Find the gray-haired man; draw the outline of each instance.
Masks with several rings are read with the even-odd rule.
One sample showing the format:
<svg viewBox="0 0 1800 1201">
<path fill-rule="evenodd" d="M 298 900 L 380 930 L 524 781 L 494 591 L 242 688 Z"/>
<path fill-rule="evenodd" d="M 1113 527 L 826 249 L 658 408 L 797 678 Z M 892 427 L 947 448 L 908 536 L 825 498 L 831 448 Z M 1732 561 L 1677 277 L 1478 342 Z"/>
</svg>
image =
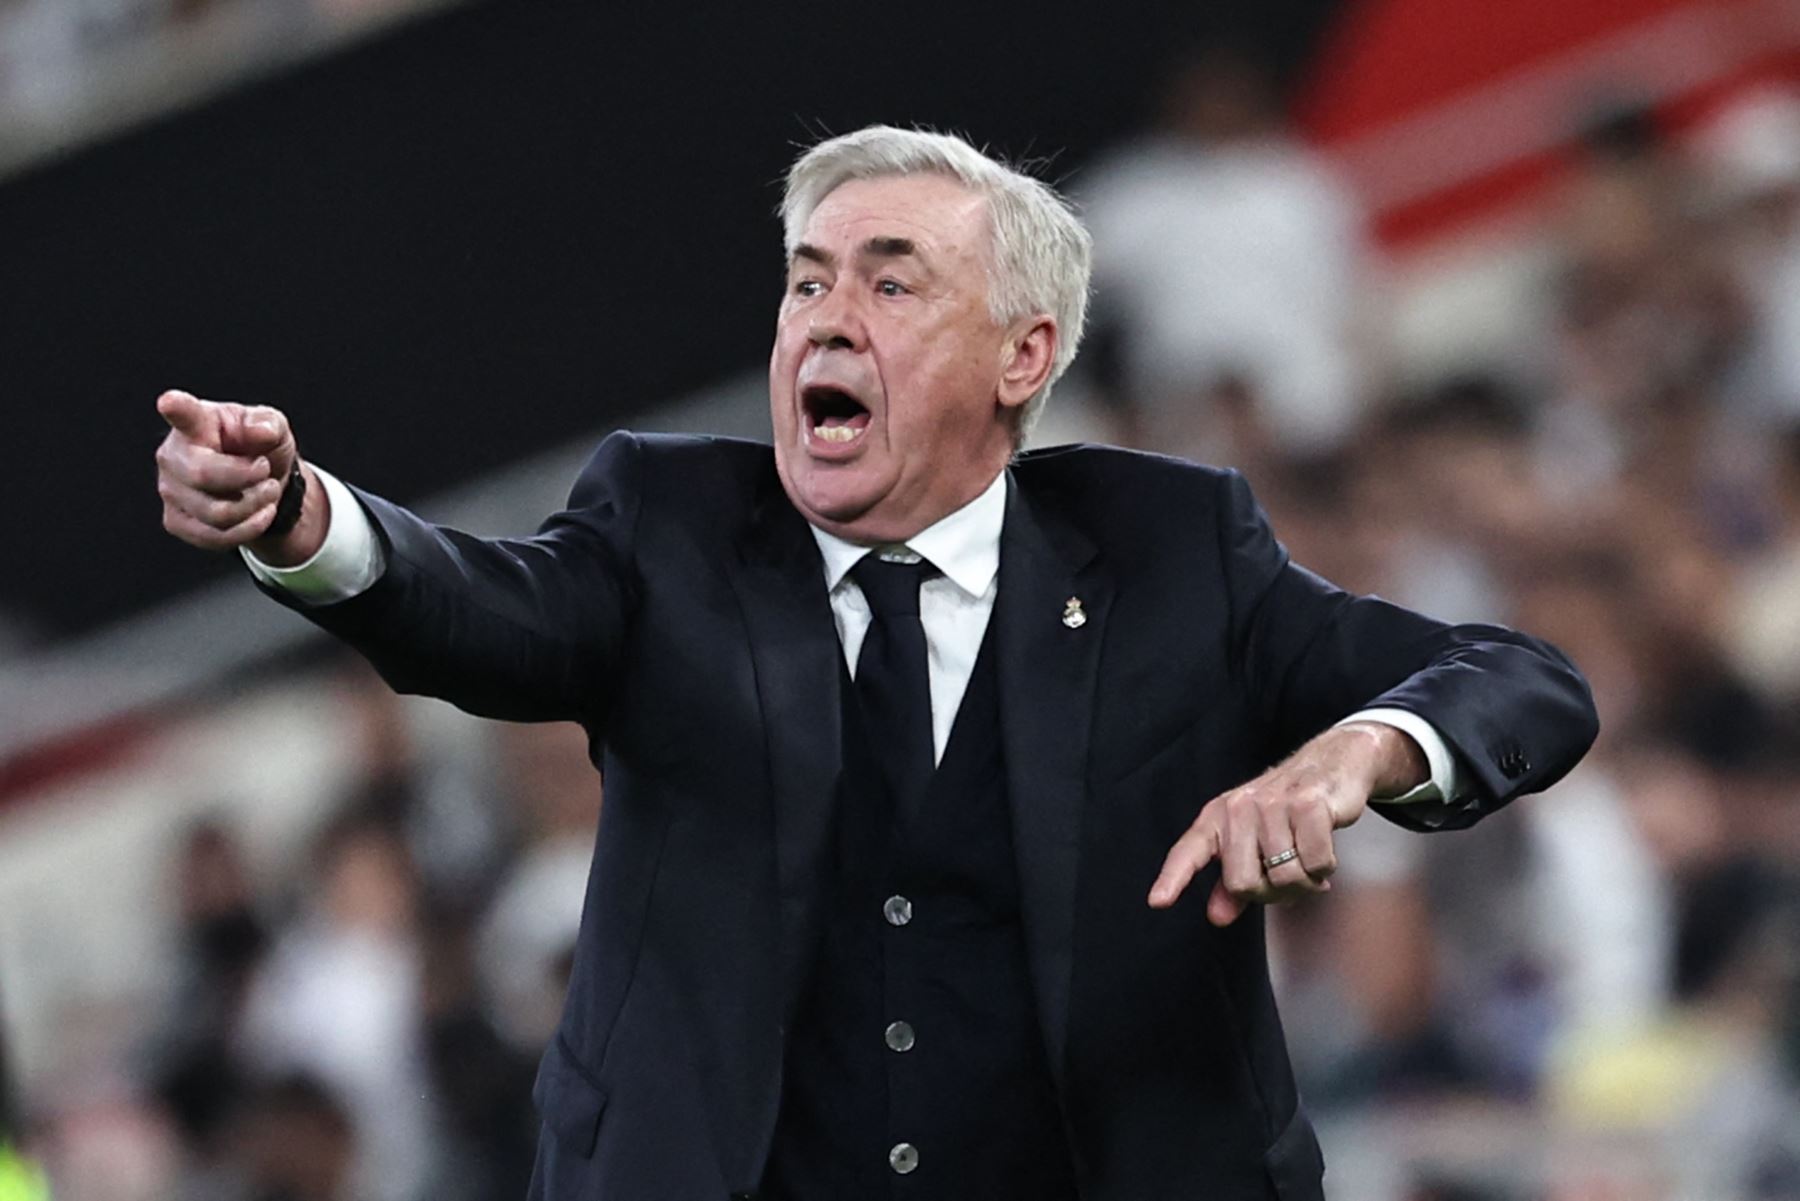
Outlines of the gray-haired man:
<svg viewBox="0 0 1800 1201">
<path fill-rule="evenodd" d="M 173 428 L 159 455 L 167 528 L 202 547 L 241 547 L 265 589 L 363 651 L 393 685 L 508 719 L 583 721 L 607 778 L 607 796 L 568 1005 L 537 1082 L 544 1124 L 533 1197 L 818 1201 L 871 1198 L 1317 1199 L 1323 1161 L 1296 1095 L 1269 986 L 1259 905 L 1325 889 L 1336 863 L 1332 835 L 1376 801 L 1385 816 L 1418 829 L 1463 826 L 1563 774 L 1591 743 L 1596 721 L 1583 679 L 1553 648 L 1502 628 L 1446 625 L 1336 588 L 1289 563 L 1237 475 L 1104 448 L 1015 453 L 1081 335 L 1088 276 L 1088 237 L 1055 193 L 949 137 L 875 127 L 815 146 L 793 167 L 784 211 L 789 268 L 769 367 L 773 444 L 615 435 L 602 443 L 563 510 L 530 539 L 486 542 L 440 528 L 300 462 L 283 416 L 168 392 L 158 403 Z"/>
</svg>

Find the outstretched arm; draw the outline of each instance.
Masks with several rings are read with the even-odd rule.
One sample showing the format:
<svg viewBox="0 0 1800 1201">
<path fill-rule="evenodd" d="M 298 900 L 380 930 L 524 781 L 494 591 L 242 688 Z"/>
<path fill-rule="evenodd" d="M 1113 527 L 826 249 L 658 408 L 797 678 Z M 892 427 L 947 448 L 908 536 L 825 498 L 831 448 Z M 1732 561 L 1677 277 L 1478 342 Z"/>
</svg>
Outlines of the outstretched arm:
<svg viewBox="0 0 1800 1201">
<path fill-rule="evenodd" d="M 321 605 L 261 578 L 264 590 L 363 653 L 396 690 L 442 697 L 470 711 L 511 720 L 601 720 L 608 703 L 619 641 L 635 596 L 631 565 L 637 514 L 636 442 L 621 434 L 607 440 L 584 471 L 567 506 L 530 538 L 486 540 L 425 522 L 404 509 L 366 493 L 337 488 L 355 507 L 338 519 L 368 523 L 377 542 L 376 577 L 350 598 Z M 172 427 L 157 455 L 165 526 L 184 541 L 210 549 L 245 548 L 263 563 L 280 567 L 309 562 L 326 542 L 333 522 L 329 490 L 309 467 L 304 509 L 292 530 L 278 539 L 267 535 L 284 470 L 299 462 L 287 421 L 276 409 L 202 402 L 184 393 L 167 393 L 157 405 Z"/>
</svg>

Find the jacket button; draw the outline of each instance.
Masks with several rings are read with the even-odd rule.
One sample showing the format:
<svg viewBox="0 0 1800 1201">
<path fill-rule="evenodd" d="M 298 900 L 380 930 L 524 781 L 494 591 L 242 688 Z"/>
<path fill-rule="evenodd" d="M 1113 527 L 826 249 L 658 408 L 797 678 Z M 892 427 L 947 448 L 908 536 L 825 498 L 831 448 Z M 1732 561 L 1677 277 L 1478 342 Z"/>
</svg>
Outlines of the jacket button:
<svg viewBox="0 0 1800 1201">
<path fill-rule="evenodd" d="M 883 905 L 883 914 L 889 924 L 896 927 L 904 926 L 912 920 L 913 906 L 909 899 L 900 895 L 889 896 Z"/>
<path fill-rule="evenodd" d="M 887 1025 L 885 1032 L 885 1043 L 892 1051 L 903 1052 L 910 1050 L 915 1045 L 915 1032 L 909 1022 L 897 1021 Z"/>
<path fill-rule="evenodd" d="M 919 1154 L 915 1146 L 909 1143 L 902 1142 L 895 1145 L 889 1152 L 889 1163 L 894 1172 L 901 1175 L 909 1174 L 916 1169 L 919 1163 Z"/>
</svg>

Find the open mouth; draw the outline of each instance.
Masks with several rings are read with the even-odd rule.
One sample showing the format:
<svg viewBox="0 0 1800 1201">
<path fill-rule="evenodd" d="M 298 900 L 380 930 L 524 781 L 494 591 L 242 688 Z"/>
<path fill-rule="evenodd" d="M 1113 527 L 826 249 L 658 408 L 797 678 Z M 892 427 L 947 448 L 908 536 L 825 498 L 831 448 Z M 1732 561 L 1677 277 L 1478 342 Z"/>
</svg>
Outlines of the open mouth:
<svg viewBox="0 0 1800 1201">
<path fill-rule="evenodd" d="M 869 409 L 845 390 L 829 386 L 807 387 L 802 397 L 805 420 L 813 440 L 833 444 L 848 444 L 860 438 L 870 424 L 871 416 Z"/>
</svg>

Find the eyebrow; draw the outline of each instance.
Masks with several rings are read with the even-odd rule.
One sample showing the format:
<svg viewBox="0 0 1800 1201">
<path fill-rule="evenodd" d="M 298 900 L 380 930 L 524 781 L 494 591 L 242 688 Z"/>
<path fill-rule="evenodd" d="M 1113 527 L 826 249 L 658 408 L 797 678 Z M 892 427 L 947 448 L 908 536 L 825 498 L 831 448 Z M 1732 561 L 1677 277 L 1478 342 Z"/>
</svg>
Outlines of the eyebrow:
<svg viewBox="0 0 1800 1201">
<path fill-rule="evenodd" d="M 868 239 L 858 248 L 861 255 L 878 258 L 917 257 L 919 252 L 913 240 L 903 237 L 878 235 Z M 832 252 L 822 247 L 803 242 L 796 245 L 791 256 L 792 260 L 809 260 L 827 267 L 835 267 L 838 259 Z"/>
<path fill-rule="evenodd" d="M 875 236 L 866 241 L 861 248 L 861 253 L 874 257 L 892 257 L 915 256 L 917 252 L 914 242 L 904 237 L 888 236 Z"/>
</svg>

